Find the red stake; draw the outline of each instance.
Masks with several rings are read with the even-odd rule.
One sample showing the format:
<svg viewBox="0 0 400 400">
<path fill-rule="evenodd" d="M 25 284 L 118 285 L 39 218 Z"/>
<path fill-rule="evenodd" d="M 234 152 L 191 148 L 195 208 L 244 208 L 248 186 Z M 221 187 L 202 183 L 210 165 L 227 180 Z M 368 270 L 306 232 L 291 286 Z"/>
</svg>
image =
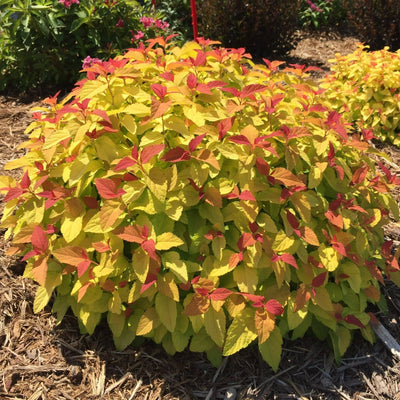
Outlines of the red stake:
<svg viewBox="0 0 400 400">
<path fill-rule="evenodd" d="M 195 0 L 191 0 L 191 13 L 192 19 L 193 33 L 194 39 L 197 43 L 198 37 L 198 28 L 197 17 Z"/>
<path fill-rule="evenodd" d="M 155 9 L 157 8 L 156 4 L 156 0 L 152 0 L 152 3 Z"/>
</svg>

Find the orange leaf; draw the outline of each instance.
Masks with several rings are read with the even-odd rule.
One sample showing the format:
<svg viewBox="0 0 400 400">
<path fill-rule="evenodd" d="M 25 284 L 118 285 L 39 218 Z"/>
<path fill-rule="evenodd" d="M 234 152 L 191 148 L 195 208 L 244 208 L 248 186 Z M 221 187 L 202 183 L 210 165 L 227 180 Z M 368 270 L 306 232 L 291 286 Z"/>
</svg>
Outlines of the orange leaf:
<svg viewBox="0 0 400 400">
<path fill-rule="evenodd" d="M 257 309 L 255 316 L 255 326 L 257 330 L 258 334 L 259 344 L 261 344 L 266 341 L 269 337 L 271 332 L 275 329 L 275 316 L 267 311 L 261 309 Z"/>
<path fill-rule="evenodd" d="M 47 257 L 41 259 L 39 259 L 34 262 L 32 270 L 32 274 L 35 279 L 41 286 L 45 286 L 46 279 L 48 267 L 47 262 Z"/>
<path fill-rule="evenodd" d="M 207 311 L 210 306 L 210 299 L 197 293 L 195 293 L 192 298 L 191 300 L 186 306 L 183 312 L 184 315 L 191 316 L 203 314 Z"/>
<path fill-rule="evenodd" d="M 319 241 L 314 231 L 310 228 L 306 226 L 304 226 L 300 228 L 301 236 L 305 241 L 311 245 L 315 246 L 319 246 Z"/>
<path fill-rule="evenodd" d="M 141 244 L 144 240 L 144 238 L 142 234 L 142 227 L 137 225 L 131 226 L 132 225 L 123 227 L 114 230 L 114 234 L 122 239 L 127 241 L 130 242 Z"/>
<path fill-rule="evenodd" d="M 208 149 L 201 149 L 197 154 L 195 158 L 198 160 L 205 162 L 213 167 L 218 170 L 220 170 L 220 166 L 218 161 L 215 157 L 213 153 Z"/>
<path fill-rule="evenodd" d="M 273 170 L 271 174 L 275 179 L 278 183 L 282 184 L 289 187 L 296 186 L 304 186 L 304 184 L 302 180 L 291 172 L 285 168 L 279 167 Z"/>
<path fill-rule="evenodd" d="M 221 208 L 222 208 L 222 197 L 218 189 L 214 187 L 210 187 L 205 190 L 204 199 L 205 201 L 214 207 Z"/>
<path fill-rule="evenodd" d="M 296 297 L 294 302 L 293 311 L 294 312 L 296 312 L 302 309 L 306 303 L 310 300 L 311 296 L 310 292 L 308 290 L 304 284 L 302 283 L 297 291 Z"/>
</svg>

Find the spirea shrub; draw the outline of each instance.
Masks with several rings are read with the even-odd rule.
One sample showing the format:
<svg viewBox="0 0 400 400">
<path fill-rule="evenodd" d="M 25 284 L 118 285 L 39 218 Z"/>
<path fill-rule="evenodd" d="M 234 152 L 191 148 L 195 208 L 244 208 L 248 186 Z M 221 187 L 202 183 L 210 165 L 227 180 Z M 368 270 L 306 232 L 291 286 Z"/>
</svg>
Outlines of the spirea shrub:
<svg viewBox="0 0 400 400">
<path fill-rule="evenodd" d="M 334 63 L 331 69 L 331 73 L 322 80 L 321 85 L 325 90 L 322 96 L 328 100 L 329 106 L 345 116 L 345 119 L 352 123 L 354 128 L 370 139 L 375 136 L 381 140 L 390 142 L 398 146 L 400 145 L 400 51 L 390 52 L 388 47 L 381 50 L 370 52 L 367 46 L 360 45 L 355 52 L 345 56 L 337 54 L 335 59 L 330 61 Z"/>
<path fill-rule="evenodd" d="M 294 47 L 296 42 L 294 34 L 298 27 L 299 11 L 302 0 L 255 0 L 251 1 L 239 0 L 230 1 L 208 0 L 203 0 L 197 3 L 199 23 L 199 31 L 201 35 L 219 40 L 226 47 L 244 47 L 253 54 L 260 56 L 276 53 L 282 54 Z"/>
<path fill-rule="evenodd" d="M 320 89 L 308 76 L 310 68 L 294 65 L 279 71 L 280 62 L 265 60 L 266 65 L 254 65 L 242 49 L 212 48 L 215 43 L 201 39 L 177 48 L 158 37 L 145 48 L 134 49 L 108 62 L 96 63 L 86 69 L 87 78 L 79 82 L 71 94 L 59 102 L 54 98 L 47 99 L 48 108 L 37 110 L 27 131 L 31 136 L 24 146 L 28 154 L 7 164 L 7 169 L 24 168 L 20 181 L 4 175 L 0 183 L 5 205 L 1 224 L 13 244 L 8 253 L 21 255 L 27 263 L 24 276 L 35 280 L 39 285 L 34 302 L 34 312 L 42 311 L 55 291 L 53 310 L 60 322 L 69 308 L 77 316 L 82 332 L 92 334 L 102 317 L 106 317 L 118 350 L 131 344 L 137 336 L 152 339 L 171 354 L 186 349 L 206 353 L 214 364 L 256 341 L 263 357 L 276 371 L 284 338 L 298 339 L 311 329 L 320 339 L 329 339 L 338 358 L 345 352 L 356 329 L 369 341 L 373 340 L 367 303 L 381 304 L 380 285 L 389 277 L 399 283 L 399 267 L 391 251 L 391 242 L 385 242 L 382 229 L 391 211 L 398 218 L 398 207 L 388 190 L 396 178 L 381 174 L 369 156 L 370 146 L 359 136 L 350 137 L 339 114 L 316 102 Z"/>
</svg>

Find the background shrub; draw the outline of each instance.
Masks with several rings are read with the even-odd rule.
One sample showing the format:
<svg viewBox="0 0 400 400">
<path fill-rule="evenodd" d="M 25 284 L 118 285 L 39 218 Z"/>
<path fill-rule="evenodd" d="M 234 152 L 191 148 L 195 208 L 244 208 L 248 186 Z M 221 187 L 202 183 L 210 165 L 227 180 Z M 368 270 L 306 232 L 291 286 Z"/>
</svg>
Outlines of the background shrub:
<svg viewBox="0 0 400 400">
<path fill-rule="evenodd" d="M 157 9 L 162 15 L 164 20 L 168 21 L 170 23 L 170 27 L 173 33 L 178 35 L 175 39 L 178 43 L 183 44 L 187 40 L 193 40 L 192 21 L 191 17 L 191 13 L 190 0 L 163 0 L 157 2 Z"/>
<path fill-rule="evenodd" d="M 344 115 L 346 119 L 352 123 L 355 129 L 370 138 L 374 135 L 381 140 L 390 142 L 398 146 L 400 145 L 400 51 L 390 52 L 387 48 L 377 51 L 369 52 L 368 47 L 360 45 L 358 49 L 351 54 L 344 56 L 337 54 L 335 60 L 330 60 L 335 63 L 331 68 L 332 72 L 322 80 L 321 85 L 325 90 L 323 97 L 328 100 L 329 107 L 333 108 Z"/>
<path fill-rule="evenodd" d="M 342 3 L 342 0 L 305 0 L 302 1 L 299 13 L 299 20 L 302 27 L 316 29 L 327 27 L 336 27 L 343 26 L 343 22 L 347 20 L 347 13 Z"/>
<path fill-rule="evenodd" d="M 152 8 L 143 8 L 134 0 L 81 0 L 80 2 L 68 0 L 61 4 L 58 0 L 0 0 L 0 91 L 25 91 L 36 87 L 71 88 L 78 78 L 82 65 L 82 61 L 88 56 L 105 60 L 123 52 L 137 41 L 138 30 L 144 33 L 144 38 L 152 37 L 163 32 L 162 28 L 152 25 L 146 28 L 140 20 L 141 16 L 149 16 L 157 19 L 159 14 L 148 14 Z"/>
<path fill-rule="evenodd" d="M 199 34 L 207 38 L 221 41 L 224 46 L 233 47 L 244 47 L 253 54 L 262 55 L 277 53 L 283 53 L 295 45 L 293 35 L 298 26 L 298 13 L 302 0 L 255 0 L 250 2 L 243 0 L 222 1 L 214 0 L 203 0 L 198 2 Z"/>
<path fill-rule="evenodd" d="M 370 46 L 371 50 L 379 50 L 388 45 L 393 52 L 400 48 L 400 4 L 398 0 L 342 0 L 345 7 L 348 11 L 348 18 L 352 28 L 360 39 Z"/>
<path fill-rule="evenodd" d="M 192 42 L 178 48 L 157 37 L 145 48 L 141 47 L 107 62 L 96 62 L 86 68 L 87 77 L 61 102 L 47 98 L 48 107 L 37 110 L 29 129 L 28 154 L 7 164 L 6 169 L 25 168 L 20 181 L 4 175 L 0 180 L 5 205 L 1 225 L 14 243 L 7 254 L 20 254 L 27 263 L 24 275 L 40 283 L 34 302 L 35 313 L 44 308 L 56 290 L 53 310 L 60 321 L 70 307 L 77 317 L 82 331 L 92 333 L 103 316 L 107 318 L 117 349 L 123 349 L 140 336 L 153 339 L 172 354 L 188 347 L 193 351 L 204 352 L 217 365 L 222 355 L 229 356 L 256 341 L 264 359 L 276 370 L 279 364 L 283 338 L 299 338 L 311 329 L 320 339 L 330 340 L 337 358 L 344 354 L 356 329 L 370 342 L 374 338 L 366 311 L 368 303 L 382 304 L 379 285 L 387 275 L 400 284 L 399 267 L 382 230 L 390 211 L 398 219 L 398 206 L 390 194 L 390 186 L 398 181 L 389 174 L 381 174 L 369 156 L 370 146 L 358 136 L 349 137 L 340 114 L 319 103 L 319 88 L 307 75 L 312 68 L 297 66 L 279 71 L 280 61 L 254 66 L 241 49 L 212 48 L 209 41 Z"/>
</svg>

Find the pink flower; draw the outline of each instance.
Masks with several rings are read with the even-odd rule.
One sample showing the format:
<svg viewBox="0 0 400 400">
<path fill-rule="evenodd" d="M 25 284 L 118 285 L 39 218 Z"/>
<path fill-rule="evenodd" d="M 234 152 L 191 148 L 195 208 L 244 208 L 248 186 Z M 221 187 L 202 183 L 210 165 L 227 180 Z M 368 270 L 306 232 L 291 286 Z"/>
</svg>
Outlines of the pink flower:
<svg viewBox="0 0 400 400">
<path fill-rule="evenodd" d="M 140 19 L 140 21 L 146 29 L 151 27 L 155 22 L 154 18 L 142 16 Z"/>
<path fill-rule="evenodd" d="M 88 56 L 83 60 L 82 69 L 85 69 L 92 66 L 92 65 L 97 63 L 98 64 L 102 63 L 102 61 L 101 60 L 97 58 L 93 58 L 89 56 Z"/>
<path fill-rule="evenodd" d="M 322 12 L 322 10 L 311 1 L 310 0 L 306 0 L 307 4 L 310 6 L 311 10 L 319 12 Z"/>
<path fill-rule="evenodd" d="M 134 38 L 137 40 L 139 40 L 144 37 L 144 33 L 141 31 L 137 31 L 136 35 L 134 35 Z"/>
<path fill-rule="evenodd" d="M 121 28 L 125 26 L 124 23 L 125 22 L 121 19 L 119 19 L 115 26 L 117 27 L 121 27 Z"/>
<path fill-rule="evenodd" d="M 79 0 L 59 0 L 59 3 L 64 5 L 67 9 L 68 8 L 73 4 L 79 4 Z"/>
<path fill-rule="evenodd" d="M 155 22 L 156 27 L 160 29 L 165 30 L 169 27 L 169 24 L 167 22 L 157 19 Z"/>
</svg>

